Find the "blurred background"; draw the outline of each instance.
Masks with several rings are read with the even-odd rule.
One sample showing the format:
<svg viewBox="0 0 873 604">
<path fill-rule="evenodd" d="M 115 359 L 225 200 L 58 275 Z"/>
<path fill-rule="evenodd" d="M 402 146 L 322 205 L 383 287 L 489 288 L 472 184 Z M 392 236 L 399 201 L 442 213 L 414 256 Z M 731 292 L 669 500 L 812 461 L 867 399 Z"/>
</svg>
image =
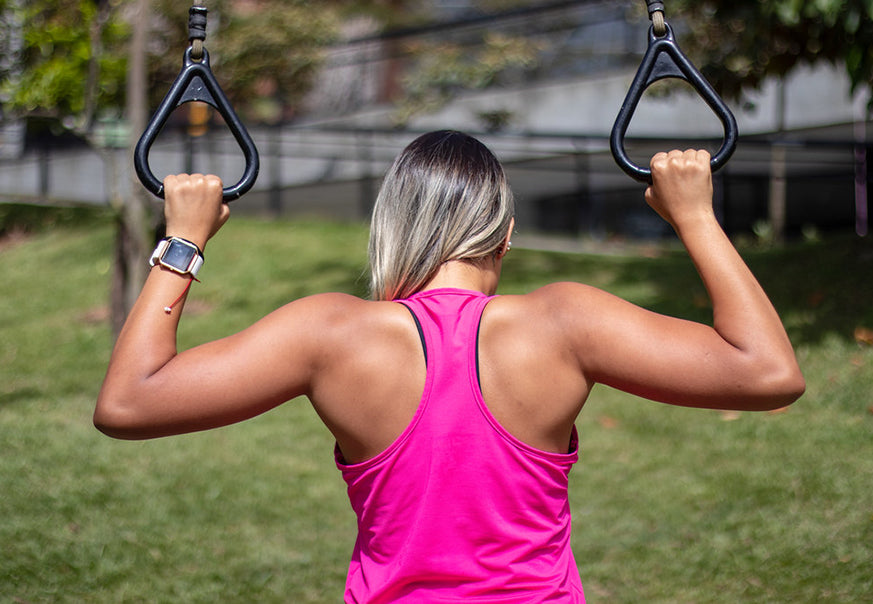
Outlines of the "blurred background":
<svg viewBox="0 0 873 604">
<path fill-rule="evenodd" d="M 260 180 L 237 211 L 286 215 L 313 214 L 356 219 L 366 218 L 384 167 L 416 133 L 437 128 L 461 129 L 482 136 L 506 165 L 520 203 L 519 222 L 526 231 L 598 238 L 666 236 L 665 227 L 639 203 L 639 187 L 616 169 L 608 150 L 608 134 L 648 41 L 649 22 L 643 0 L 534 0 L 332 1 L 208 0 L 208 48 L 215 74 L 261 151 Z M 718 209 L 729 234 L 763 232 L 777 239 L 815 229 L 866 232 L 872 27 L 869 2 L 666 1 L 666 16 L 682 49 L 726 98 L 738 119 L 741 137 L 738 153 L 718 178 Z M 5 0 L 0 3 L 0 100 L 0 201 L 121 206 L 138 192 L 130 175 L 129 150 L 179 70 L 186 45 L 188 3 L 165 0 Z M 718 146 L 722 127 L 708 107 L 683 83 L 651 87 L 636 113 L 627 136 L 634 161 L 644 164 L 654 151 L 673 146 Z M 151 152 L 151 164 L 157 176 L 188 170 L 215 172 L 234 183 L 242 171 L 241 151 L 209 107 L 185 105 L 175 113 Z"/>
<path fill-rule="evenodd" d="M 332 465 L 330 436 L 307 406 L 287 405 L 245 424 L 207 433 L 143 443 L 112 442 L 95 431 L 89 419 L 116 332 L 140 288 L 160 226 L 161 204 L 134 177 L 131 151 L 179 72 L 188 42 L 188 3 L 175 0 L 0 0 L 0 519 L 0 602 L 336 602 L 356 530 L 341 481 Z M 592 602 L 873 602 L 873 270 L 868 214 L 873 72 L 873 4 L 868 0 L 664 0 L 665 14 L 680 47 L 725 99 L 739 122 L 736 154 L 714 177 L 718 217 L 776 305 L 797 351 L 809 388 L 797 405 L 774 414 L 722 414 L 649 405 L 615 391 L 599 388 L 580 418 L 584 457 L 571 479 L 575 551 Z M 617 168 L 608 147 L 611 128 L 649 41 L 650 22 L 644 0 L 205 0 L 210 68 L 260 150 L 260 175 L 252 190 L 232 205 L 234 217 L 215 241 L 179 334 L 182 348 L 232 333 L 295 297 L 332 289 L 366 296 L 366 220 L 387 165 L 419 132 L 447 128 L 468 131 L 490 145 L 504 165 L 518 200 L 518 231 L 500 292 L 525 292 L 553 280 L 581 279 L 653 310 L 705 322 L 712 319 L 706 292 L 668 227 L 642 201 L 643 188 Z M 648 88 L 627 131 L 627 151 L 639 165 L 660 149 L 721 146 L 723 126 L 689 86 L 671 79 Z M 229 184 L 242 175 L 245 158 L 220 115 L 203 104 L 189 103 L 175 110 L 150 151 L 153 174 L 216 172 Z"/>
</svg>

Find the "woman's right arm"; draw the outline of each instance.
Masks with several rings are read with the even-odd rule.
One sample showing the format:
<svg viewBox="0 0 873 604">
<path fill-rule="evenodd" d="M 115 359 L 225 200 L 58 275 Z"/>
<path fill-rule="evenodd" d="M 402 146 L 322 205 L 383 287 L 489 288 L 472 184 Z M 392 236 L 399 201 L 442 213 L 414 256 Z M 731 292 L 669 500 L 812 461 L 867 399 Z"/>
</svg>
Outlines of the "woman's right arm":
<svg viewBox="0 0 873 604">
<path fill-rule="evenodd" d="M 776 310 L 717 222 L 712 206 L 712 181 L 707 151 L 675 151 L 656 155 L 651 162 L 654 183 L 646 192 L 646 201 L 671 224 L 690 255 L 711 298 L 714 323 L 710 326 L 653 313 L 593 288 L 571 285 L 562 288 L 562 316 L 575 327 L 569 330 L 581 369 L 589 381 L 602 383 L 658 401 L 687 406 L 747 410 L 764 410 L 782 407 L 796 400 L 806 387 L 791 344 Z"/>
<path fill-rule="evenodd" d="M 158 266 L 153 267 L 115 345 L 94 412 L 95 426 L 115 438 L 144 439 L 209 429 L 250 418 L 309 391 L 316 366 L 330 350 L 326 326 L 336 324 L 336 317 L 352 315 L 357 301 L 341 294 L 326 294 L 297 300 L 279 309 L 239 333 L 180 352 L 176 348 L 176 336 L 190 278 Z M 221 196 L 221 182 L 216 176 L 180 175 L 165 179 L 166 200 L 164 205 L 168 234 L 186 238 L 202 248 L 227 220 L 229 211 Z"/>
</svg>

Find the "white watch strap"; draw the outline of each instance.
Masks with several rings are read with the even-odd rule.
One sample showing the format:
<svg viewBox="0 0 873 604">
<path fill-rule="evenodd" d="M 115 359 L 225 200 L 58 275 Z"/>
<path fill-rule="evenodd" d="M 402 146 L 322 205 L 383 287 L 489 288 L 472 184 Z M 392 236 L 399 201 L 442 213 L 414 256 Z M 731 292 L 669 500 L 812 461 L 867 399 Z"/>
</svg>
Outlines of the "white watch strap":
<svg viewBox="0 0 873 604">
<path fill-rule="evenodd" d="M 195 256 L 189 271 L 192 277 L 196 278 L 198 273 L 204 262 L 204 258 L 199 254 L 195 255 Z"/>
<path fill-rule="evenodd" d="M 159 260 L 163 255 L 169 245 L 169 239 L 161 239 L 153 251 L 149 261 L 149 265 L 153 267 L 157 264 Z"/>
</svg>

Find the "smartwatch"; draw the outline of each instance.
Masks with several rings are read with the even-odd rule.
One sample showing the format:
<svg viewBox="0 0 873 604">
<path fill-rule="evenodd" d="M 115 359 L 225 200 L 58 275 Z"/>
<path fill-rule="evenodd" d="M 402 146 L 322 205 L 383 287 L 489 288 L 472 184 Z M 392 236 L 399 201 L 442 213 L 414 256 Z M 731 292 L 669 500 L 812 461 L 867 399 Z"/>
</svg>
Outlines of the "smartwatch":
<svg viewBox="0 0 873 604">
<path fill-rule="evenodd" d="M 204 257 L 198 246 L 188 240 L 177 237 L 166 237 L 158 242 L 157 246 L 153 252 L 149 262 L 150 266 L 158 264 L 170 270 L 183 275 L 189 274 L 195 279 L 204 261 Z"/>
</svg>

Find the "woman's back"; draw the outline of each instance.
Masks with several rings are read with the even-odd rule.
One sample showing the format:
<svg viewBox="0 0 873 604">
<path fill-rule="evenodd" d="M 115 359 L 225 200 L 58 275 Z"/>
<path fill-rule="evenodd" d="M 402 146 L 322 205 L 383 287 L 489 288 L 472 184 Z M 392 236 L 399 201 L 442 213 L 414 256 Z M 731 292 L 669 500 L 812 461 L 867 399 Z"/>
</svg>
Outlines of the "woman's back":
<svg viewBox="0 0 873 604">
<path fill-rule="evenodd" d="M 332 301 L 318 303 L 321 309 L 330 309 L 333 317 L 319 317 L 323 349 L 330 351 L 308 395 L 316 410 L 337 438 L 343 457 L 350 462 L 363 461 L 380 453 L 406 428 L 416 412 L 424 389 L 426 370 L 424 350 L 415 321 L 407 309 L 397 302 L 371 302 L 329 293 Z M 485 404 L 500 424 L 511 434 L 532 447 L 555 453 L 567 451 L 573 423 L 587 396 L 589 387 L 569 346 L 560 342 L 567 334 L 550 313 L 550 295 L 547 289 L 524 296 L 497 296 L 484 309 L 477 342 L 481 388 Z"/>
<path fill-rule="evenodd" d="M 358 537 L 352 559 L 346 593 L 347 602 L 493 601 L 525 603 L 553 601 L 584 602 L 584 598 L 570 544 L 570 511 L 567 496 L 568 474 L 577 457 L 575 433 L 559 453 L 544 452 L 518 440 L 504 429 L 483 402 L 479 381 L 479 357 L 476 344 L 483 311 L 492 299 L 484 293 L 452 288 L 427 290 L 402 301 L 419 327 L 426 358 L 426 379 L 420 401 L 408 425 L 385 450 L 361 463 L 349 463 L 337 447 L 337 463 L 348 485 L 349 498 L 358 518 Z"/>
</svg>

